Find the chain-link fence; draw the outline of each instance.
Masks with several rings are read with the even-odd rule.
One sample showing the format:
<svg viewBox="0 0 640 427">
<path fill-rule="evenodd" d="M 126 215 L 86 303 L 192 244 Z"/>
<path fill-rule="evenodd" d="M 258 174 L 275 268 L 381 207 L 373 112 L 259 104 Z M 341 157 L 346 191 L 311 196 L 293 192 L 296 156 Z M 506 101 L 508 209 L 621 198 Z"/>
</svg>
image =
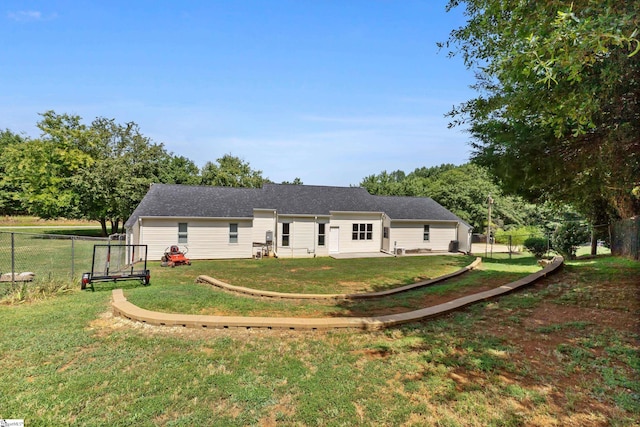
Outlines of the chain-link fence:
<svg viewBox="0 0 640 427">
<path fill-rule="evenodd" d="M 640 217 L 636 217 L 615 222 L 611 226 L 611 249 L 613 254 L 615 255 L 628 257 L 636 260 L 640 260 Z"/>
<path fill-rule="evenodd" d="M 511 234 L 507 232 L 498 232 L 488 237 L 484 234 L 472 234 L 472 253 L 483 254 L 489 256 L 494 253 L 503 253 L 516 254 L 524 251 L 524 241 L 531 237 L 546 238 L 548 250 L 550 247 L 550 235 L 541 233 Z"/>
<path fill-rule="evenodd" d="M 118 235 L 107 238 L 46 234 L 39 234 L 16 232 L 0 232 L 0 295 L 9 291 L 16 283 L 21 284 L 25 282 L 50 282 L 54 281 L 71 283 L 75 282 L 79 283 L 83 272 L 91 271 L 91 266 L 94 244 L 104 244 L 108 242 L 119 243 L 123 236 Z"/>
</svg>

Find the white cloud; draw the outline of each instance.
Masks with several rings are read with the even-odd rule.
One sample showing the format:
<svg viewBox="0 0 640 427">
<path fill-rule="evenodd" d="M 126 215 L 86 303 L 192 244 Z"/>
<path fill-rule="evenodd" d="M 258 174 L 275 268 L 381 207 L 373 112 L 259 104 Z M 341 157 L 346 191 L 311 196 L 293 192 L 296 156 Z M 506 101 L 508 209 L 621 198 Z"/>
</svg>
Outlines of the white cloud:
<svg viewBox="0 0 640 427">
<path fill-rule="evenodd" d="M 55 13 L 47 16 L 43 15 L 41 11 L 13 11 L 6 14 L 8 18 L 18 22 L 30 22 L 45 21 L 55 19 L 57 15 Z"/>
</svg>

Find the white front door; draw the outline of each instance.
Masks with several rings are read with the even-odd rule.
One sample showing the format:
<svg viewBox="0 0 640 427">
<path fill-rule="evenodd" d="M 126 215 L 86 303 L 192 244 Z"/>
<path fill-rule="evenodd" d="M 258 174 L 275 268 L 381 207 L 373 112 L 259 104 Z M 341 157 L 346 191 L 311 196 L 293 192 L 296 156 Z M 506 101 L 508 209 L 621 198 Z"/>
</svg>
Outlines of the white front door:
<svg viewBox="0 0 640 427">
<path fill-rule="evenodd" d="M 339 227 L 330 227 L 330 230 L 329 253 L 339 253 Z"/>
</svg>

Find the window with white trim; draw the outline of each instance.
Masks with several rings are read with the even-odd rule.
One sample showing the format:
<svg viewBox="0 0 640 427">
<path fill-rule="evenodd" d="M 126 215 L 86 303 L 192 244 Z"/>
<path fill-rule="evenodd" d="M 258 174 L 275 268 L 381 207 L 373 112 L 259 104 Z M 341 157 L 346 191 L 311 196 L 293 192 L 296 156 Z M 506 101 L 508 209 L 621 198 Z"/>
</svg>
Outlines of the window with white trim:
<svg viewBox="0 0 640 427">
<path fill-rule="evenodd" d="M 426 242 L 430 240 L 430 225 L 424 225 L 423 238 L 424 241 Z"/>
<path fill-rule="evenodd" d="M 327 224 L 321 223 L 319 224 L 318 225 L 318 246 L 325 246 L 326 225 Z"/>
<path fill-rule="evenodd" d="M 282 223 L 282 236 L 281 234 L 282 240 L 281 240 L 283 248 L 284 247 L 286 247 L 290 246 L 290 223 Z"/>
<path fill-rule="evenodd" d="M 373 236 L 373 223 L 354 223 L 352 226 L 352 240 L 372 240 Z"/>
<path fill-rule="evenodd" d="M 178 243 L 188 243 L 188 224 L 186 223 L 178 223 Z"/>
<path fill-rule="evenodd" d="M 238 243 L 238 224 L 236 223 L 230 223 L 229 226 L 229 243 Z"/>
</svg>

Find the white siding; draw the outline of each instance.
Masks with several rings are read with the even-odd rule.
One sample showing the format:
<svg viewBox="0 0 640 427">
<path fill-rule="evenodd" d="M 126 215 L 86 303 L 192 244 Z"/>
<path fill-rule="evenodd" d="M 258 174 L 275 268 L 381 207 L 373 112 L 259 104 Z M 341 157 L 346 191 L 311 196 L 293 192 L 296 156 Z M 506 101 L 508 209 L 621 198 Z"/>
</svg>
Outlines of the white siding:
<svg viewBox="0 0 640 427">
<path fill-rule="evenodd" d="M 471 235 L 472 227 L 464 223 L 460 222 L 458 225 L 458 232 L 459 250 L 463 252 L 471 252 Z"/>
<path fill-rule="evenodd" d="M 266 243 L 266 232 L 271 230 L 274 234 L 275 239 L 276 226 L 275 211 L 265 211 L 255 210 L 254 213 L 253 225 L 252 238 L 252 242 Z"/>
<path fill-rule="evenodd" d="M 189 256 L 194 259 L 218 259 L 249 258 L 253 256 L 252 223 L 250 220 L 235 220 L 218 220 L 196 221 L 189 223 Z M 238 234 L 237 243 L 230 243 L 230 223 L 238 224 Z"/>
<path fill-rule="evenodd" d="M 283 216 L 278 218 L 278 229 L 277 248 L 278 256 L 285 257 L 314 257 L 316 248 L 316 238 L 317 226 L 314 218 L 302 217 L 287 217 Z M 289 246 L 282 246 L 282 223 L 289 223 Z"/>
<path fill-rule="evenodd" d="M 331 227 L 339 227 L 340 231 L 339 238 L 339 253 L 370 252 L 379 252 L 381 248 L 382 236 L 381 213 L 333 213 L 330 224 Z M 357 224 L 372 224 L 373 228 L 372 240 L 352 240 L 352 227 L 354 223 Z"/>
<path fill-rule="evenodd" d="M 252 254 L 252 229 L 250 220 L 216 220 L 176 218 L 177 219 L 143 219 L 140 234 L 141 244 L 148 244 L 148 260 L 159 260 L 168 246 L 177 244 L 178 236 L 178 223 L 186 222 L 188 224 L 187 235 L 187 244 L 179 244 L 182 249 L 185 245 L 188 249 L 187 257 L 193 259 L 251 258 Z M 229 223 L 238 223 L 238 243 L 229 243 Z"/>
<path fill-rule="evenodd" d="M 407 250 L 416 249 L 430 249 L 434 251 L 448 251 L 450 241 L 457 239 L 457 223 L 451 223 L 407 222 L 392 222 L 390 233 L 391 248 L 392 252 L 395 247 Z M 430 225 L 429 241 L 424 241 L 424 225 Z"/>
<path fill-rule="evenodd" d="M 140 244 L 140 226 L 138 221 L 136 221 L 134 225 L 130 228 L 127 228 L 126 232 L 127 234 L 127 243 L 130 244 Z"/>
</svg>

